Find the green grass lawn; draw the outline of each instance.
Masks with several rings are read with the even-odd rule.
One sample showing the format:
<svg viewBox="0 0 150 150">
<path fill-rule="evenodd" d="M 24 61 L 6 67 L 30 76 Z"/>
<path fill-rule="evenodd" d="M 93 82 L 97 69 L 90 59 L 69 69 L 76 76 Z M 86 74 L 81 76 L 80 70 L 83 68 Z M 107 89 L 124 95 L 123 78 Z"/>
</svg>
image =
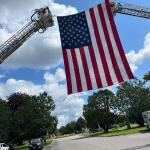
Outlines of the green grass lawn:
<svg viewBox="0 0 150 150">
<path fill-rule="evenodd" d="M 20 146 L 15 147 L 15 150 L 27 150 L 29 145 L 28 141 L 27 141 L 25 142 L 24 143 L 24 144 Z"/>
<path fill-rule="evenodd" d="M 103 132 L 99 132 L 91 133 L 87 136 L 95 136 L 106 137 L 117 136 L 122 135 L 133 134 L 138 133 L 144 131 L 148 130 L 147 129 L 146 127 L 133 127 L 130 129 L 123 129 L 125 128 L 119 129 L 111 130 L 107 133 Z"/>
<path fill-rule="evenodd" d="M 27 150 L 29 145 L 28 141 L 27 141 L 25 142 L 24 143 L 24 144 L 20 146 L 15 147 L 15 150 Z M 44 142 L 44 146 L 50 145 L 52 143 L 53 139 L 48 139 L 47 139 L 45 144 Z"/>
<path fill-rule="evenodd" d="M 50 145 L 53 141 L 53 139 L 47 139 L 45 145 L 44 143 L 45 146 Z"/>
<path fill-rule="evenodd" d="M 72 134 L 66 134 L 57 136 L 57 138 L 62 138 L 71 136 L 76 135 L 74 133 Z"/>
</svg>

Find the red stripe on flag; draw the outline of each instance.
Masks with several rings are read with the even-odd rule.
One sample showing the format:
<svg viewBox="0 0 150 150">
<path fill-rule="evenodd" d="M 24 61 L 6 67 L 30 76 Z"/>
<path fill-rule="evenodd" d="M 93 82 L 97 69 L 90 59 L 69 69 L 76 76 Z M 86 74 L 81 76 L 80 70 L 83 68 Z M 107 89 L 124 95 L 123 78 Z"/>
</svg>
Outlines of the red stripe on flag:
<svg viewBox="0 0 150 150">
<path fill-rule="evenodd" d="M 84 48 L 79 48 L 80 53 L 83 65 L 84 72 L 86 80 L 87 88 L 89 90 L 93 89 L 92 86 L 91 80 L 89 72 L 89 70 L 86 57 L 85 55 Z"/>
<path fill-rule="evenodd" d="M 99 88 L 104 86 L 102 86 L 101 78 L 99 72 L 99 70 L 97 65 L 96 58 L 94 52 L 93 46 L 88 46 L 91 59 L 94 72 L 96 80 L 97 85 Z"/>
<path fill-rule="evenodd" d="M 113 84 L 110 74 L 108 67 L 108 66 L 104 52 L 102 44 L 100 37 L 98 28 L 94 12 L 94 9 L 92 8 L 88 11 L 90 11 L 90 14 L 92 21 L 93 26 L 96 39 L 99 51 L 103 66 L 107 82 L 108 85 L 112 85 Z"/>
<path fill-rule="evenodd" d="M 116 60 L 114 52 L 111 41 L 109 35 L 106 23 L 104 16 L 104 15 L 101 5 L 98 5 L 99 16 L 100 16 L 101 21 L 104 33 L 108 47 L 109 53 L 110 53 L 111 61 L 113 65 L 114 70 L 118 81 L 121 82 L 123 82 L 123 80 L 120 70 L 118 66 L 118 64 Z"/>
<path fill-rule="evenodd" d="M 63 51 L 64 62 L 65 66 L 65 70 L 66 74 L 67 84 L 68 94 L 71 94 L 72 92 L 72 87 L 71 78 L 70 71 L 68 58 L 67 51 L 66 49 L 61 50 Z"/>
<path fill-rule="evenodd" d="M 132 73 L 129 65 L 126 58 L 122 45 L 119 37 L 115 23 L 113 17 L 112 11 L 110 7 L 109 1 L 107 0 L 105 2 L 108 14 L 108 15 L 112 29 L 115 40 L 117 45 L 120 56 L 123 62 L 123 64 L 129 78 L 129 79 L 133 79 L 134 77 Z"/>
<path fill-rule="evenodd" d="M 75 74 L 77 86 L 78 93 L 79 92 L 83 91 L 82 90 L 81 79 L 78 65 L 76 55 L 75 49 L 71 49 L 71 52 L 73 63 Z"/>
</svg>

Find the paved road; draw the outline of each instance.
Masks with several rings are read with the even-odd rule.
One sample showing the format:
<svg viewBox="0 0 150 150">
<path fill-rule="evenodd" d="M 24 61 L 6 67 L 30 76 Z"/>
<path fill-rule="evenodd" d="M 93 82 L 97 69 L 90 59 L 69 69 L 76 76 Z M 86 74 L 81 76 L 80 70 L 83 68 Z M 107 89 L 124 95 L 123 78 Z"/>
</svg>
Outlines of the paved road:
<svg viewBox="0 0 150 150">
<path fill-rule="evenodd" d="M 99 137 L 85 138 L 78 136 L 74 136 L 66 138 L 59 139 L 55 140 L 54 144 L 50 147 L 47 147 L 46 150 L 150 150 L 150 133 L 144 133 L 142 134 L 136 134 L 123 136 L 107 137 Z"/>
</svg>

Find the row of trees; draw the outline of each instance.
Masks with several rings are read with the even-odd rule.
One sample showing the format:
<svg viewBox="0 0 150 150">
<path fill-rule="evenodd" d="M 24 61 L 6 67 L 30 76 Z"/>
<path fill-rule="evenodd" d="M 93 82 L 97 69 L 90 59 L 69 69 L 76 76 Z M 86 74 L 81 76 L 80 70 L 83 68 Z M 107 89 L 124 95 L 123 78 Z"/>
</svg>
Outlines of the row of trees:
<svg viewBox="0 0 150 150">
<path fill-rule="evenodd" d="M 150 110 L 150 88 L 147 86 L 145 81 L 141 81 L 137 79 L 133 81 L 129 82 L 125 82 L 119 86 L 117 88 L 116 94 L 115 94 L 111 91 L 107 89 L 98 92 L 93 94 L 93 95 L 88 98 L 88 104 L 84 105 L 83 111 L 83 115 L 85 118 L 87 125 L 88 129 L 94 130 L 98 128 L 102 128 L 104 131 L 108 132 L 108 129 L 114 124 L 118 124 L 125 121 L 126 124 L 129 129 L 130 127 L 130 123 L 136 123 L 140 125 L 140 126 L 144 126 L 144 122 L 142 116 L 142 112 L 149 110 Z"/>
<path fill-rule="evenodd" d="M 45 92 L 43 93 L 42 93 L 37 96 L 32 96 L 25 94 L 19 93 L 15 93 L 9 96 L 5 101 L 1 99 L 0 100 L 0 142 L 4 142 L 8 143 L 9 142 L 11 143 L 22 144 L 23 140 L 27 140 L 32 138 L 39 137 L 46 135 L 48 133 L 50 134 L 55 132 L 57 125 L 58 122 L 56 117 L 51 115 L 51 112 L 55 109 L 55 105 L 53 100 L 51 96 L 50 96 Z"/>
<path fill-rule="evenodd" d="M 67 124 L 66 125 L 61 127 L 58 132 L 61 134 L 67 134 L 74 133 L 78 133 L 82 132 L 83 129 L 86 128 L 86 124 L 85 120 L 81 117 L 80 117 L 76 120 L 78 121 L 72 121 Z"/>
<path fill-rule="evenodd" d="M 145 81 L 149 81 L 150 79 L 150 71 L 144 75 L 144 79 Z"/>
<path fill-rule="evenodd" d="M 103 90 L 101 90 L 95 93 L 88 97 L 88 103 L 84 105 L 83 110 L 83 115 L 84 119 L 80 117 L 77 121 L 73 121 L 69 123 L 65 126 L 61 127 L 59 131 L 64 134 L 68 133 L 72 133 L 76 131 L 81 132 L 83 127 L 84 128 L 88 128 L 92 131 L 99 129 L 103 129 L 106 133 L 112 126 L 119 125 L 127 125 L 128 130 L 130 127 L 131 129 L 130 124 L 132 123 L 136 123 L 140 126 L 144 126 L 144 121 L 142 116 L 142 112 L 149 110 L 150 110 L 150 88 L 147 83 L 148 80 L 150 80 L 150 72 L 148 72 L 144 77 L 144 81 L 137 79 L 134 80 L 129 82 L 125 82 L 119 85 L 116 90 L 115 94 L 111 91 L 107 89 Z M 77 130 L 77 123 L 79 122 L 83 122 L 79 124 L 81 124 L 81 128 Z"/>
<path fill-rule="evenodd" d="M 99 91 L 95 93 L 88 97 L 88 102 L 83 108 L 83 114 L 84 120 L 81 116 L 77 121 L 73 121 L 62 127 L 59 130 L 60 133 L 64 134 L 76 132 L 81 132 L 83 128 L 88 128 L 91 130 L 102 129 L 107 132 L 114 124 L 126 124 L 129 129 L 130 127 L 130 123 L 136 123 L 143 127 L 144 123 L 142 116 L 142 112 L 150 110 L 150 88 L 146 85 L 146 81 L 150 80 L 150 71 L 144 77 L 145 81 L 143 81 L 136 79 L 130 82 L 125 82 L 116 88 L 117 90 L 115 94 L 111 91 L 107 89 Z M 58 121 L 56 117 L 51 114 L 55 107 L 54 100 L 45 92 L 36 96 L 32 96 L 25 94 L 19 93 L 15 93 L 9 96 L 5 101 L 0 98 L 0 142 L 22 144 L 23 140 L 27 140 L 32 138 L 39 137 L 56 132 L 56 129 Z"/>
</svg>

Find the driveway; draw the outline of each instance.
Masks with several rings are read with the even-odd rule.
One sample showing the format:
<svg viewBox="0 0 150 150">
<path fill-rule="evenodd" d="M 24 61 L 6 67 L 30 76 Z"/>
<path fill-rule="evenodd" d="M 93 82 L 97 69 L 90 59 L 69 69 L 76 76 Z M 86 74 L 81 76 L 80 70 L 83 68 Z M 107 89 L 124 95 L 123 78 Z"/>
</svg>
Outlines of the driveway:
<svg viewBox="0 0 150 150">
<path fill-rule="evenodd" d="M 54 143 L 51 147 L 47 147 L 46 150 L 150 150 L 150 133 L 138 133 L 140 134 L 135 134 L 122 136 L 108 137 L 98 137 L 84 138 L 80 136 L 74 136 L 60 139 L 56 139 Z"/>
</svg>

